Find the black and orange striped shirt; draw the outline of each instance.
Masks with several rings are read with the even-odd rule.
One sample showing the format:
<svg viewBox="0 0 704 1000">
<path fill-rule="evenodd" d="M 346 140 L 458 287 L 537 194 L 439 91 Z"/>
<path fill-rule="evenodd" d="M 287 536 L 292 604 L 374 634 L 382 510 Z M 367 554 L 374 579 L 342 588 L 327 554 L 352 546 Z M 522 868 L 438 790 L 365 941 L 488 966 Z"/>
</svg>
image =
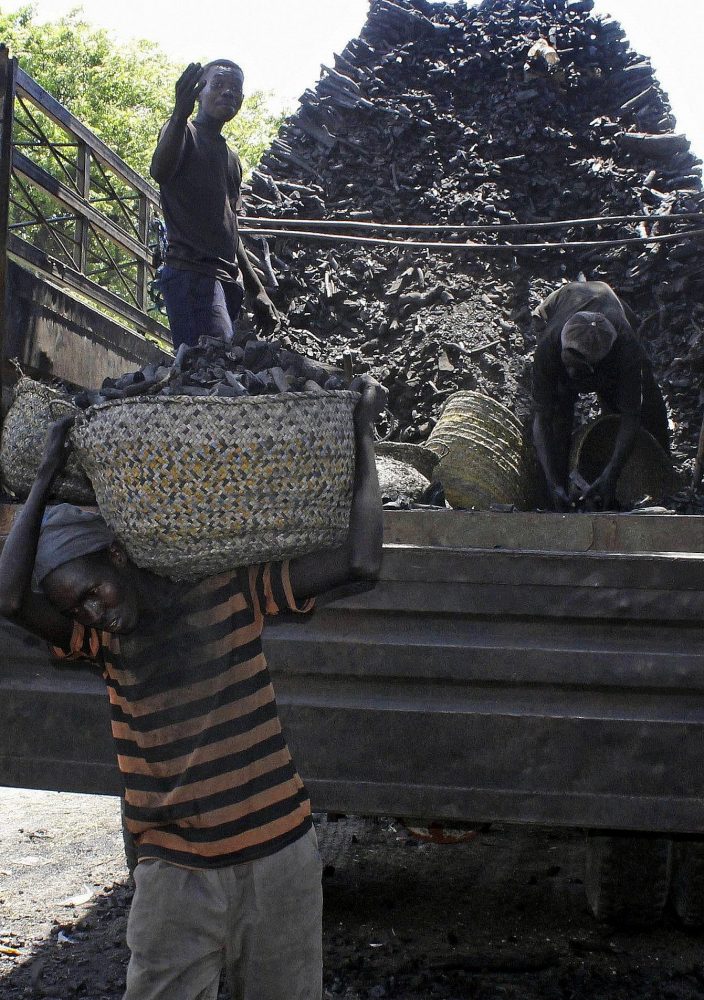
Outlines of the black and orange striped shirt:
<svg viewBox="0 0 704 1000">
<path fill-rule="evenodd" d="M 311 826 L 310 801 L 285 743 L 261 641 L 264 617 L 286 609 L 303 613 L 312 609 L 312 600 L 298 605 L 291 590 L 287 563 L 270 563 L 185 585 L 157 628 L 125 637 L 88 629 L 76 623 L 69 648 L 52 650 L 59 659 L 90 659 L 102 666 L 111 704 L 112 729 L 125 788 L 126 824 L 137 840 L 139 860 L 156 858 L 187 867 L 208 868 L 240 863 L 271 854 L 302 836 Z"/>
</svg>

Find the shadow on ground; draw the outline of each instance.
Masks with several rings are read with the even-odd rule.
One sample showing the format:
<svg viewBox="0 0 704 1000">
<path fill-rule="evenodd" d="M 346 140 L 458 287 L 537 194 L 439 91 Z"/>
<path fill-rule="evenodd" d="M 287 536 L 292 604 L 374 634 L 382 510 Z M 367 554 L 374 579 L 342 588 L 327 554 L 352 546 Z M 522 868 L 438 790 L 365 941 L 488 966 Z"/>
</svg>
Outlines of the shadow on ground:
<svg viewBox="0 0 704 1000">
<path fill-rule="evenodd" d="M 584 839 L 574 832 L 494 827 L 467 845 L 444 847 L 419 843 L 393 821 L 343 820 L 319 825 L 325 892 L 324 944 L 326 996 L 352 1000 L 395 998 L 406 1000 L 636 1000 L 702 1000 L 704 996 L 704 958 L 701 938 L 682 933 L 671 919 L 652 932 L 626 933 L 596 924 L 587 911 L 582 886 Z M 58 796 L 39 802 L 26 793 L 8 810 L 7 789 L 1 796 L 0 989 L 1 1000 L 73 1000 L 120 1000 L 128 957 L 125 933 L 131 890 L 120 852 L 119 804 L 86 796 Z M 219 1000 L 229 997 L 223 986 Z"/>
</svg>

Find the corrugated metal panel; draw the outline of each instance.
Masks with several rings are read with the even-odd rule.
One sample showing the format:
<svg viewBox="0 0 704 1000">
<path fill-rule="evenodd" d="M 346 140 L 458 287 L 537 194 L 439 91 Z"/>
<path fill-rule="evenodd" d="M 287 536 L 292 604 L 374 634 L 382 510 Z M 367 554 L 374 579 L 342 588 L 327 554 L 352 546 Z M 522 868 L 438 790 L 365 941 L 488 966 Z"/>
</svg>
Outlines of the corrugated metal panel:
<svg viewBox="0 0 704 1000">
<path fill-rule="evenodd" d="M 703 557 L 692 555 L 542 552 L 387 545 L 380 586 L 322 607 L 305 624 L 288 620 L 269 626 L 265 645 L 290 746 L 317 808 L 361 814 L 413 815 L 442 819 L 489 820 L 677 832 L 704 832 L 701 762 L 704 757 L 704 656 L 701 638 Z M 0 680 L 0 781 L 49 787 L 112 790 L 116 787 L 104 694 L 99 678 L 51 667 L 36 643 L 21 640 L 16 629 L 0 633 L 9 658 Z"/>
<path fill-rule="evenodd" d="M 537 554 L 416 551 L 401 547 L 387 551 L 383 581 L 376 590 L 320 610 L 308 626 L 285 623 L 270 629 L 267 652 L 290 744 L 317 804 L 331 810 L 660 831 L 701 832 L 704 828 L 700 767 L 704 752 L 704 657 L 699 623 L 701 559 L 555 558 Z"/>
<path fill-rule="evenodd" d="M 0 620 L 0 783 L 13 786 L 117 794 L 121 786 L 109 724 L 108 703 L 104 682 L 89 668 L 59 667 L 51 663 L 46 645 L 18 628 Z"/>
</svg>

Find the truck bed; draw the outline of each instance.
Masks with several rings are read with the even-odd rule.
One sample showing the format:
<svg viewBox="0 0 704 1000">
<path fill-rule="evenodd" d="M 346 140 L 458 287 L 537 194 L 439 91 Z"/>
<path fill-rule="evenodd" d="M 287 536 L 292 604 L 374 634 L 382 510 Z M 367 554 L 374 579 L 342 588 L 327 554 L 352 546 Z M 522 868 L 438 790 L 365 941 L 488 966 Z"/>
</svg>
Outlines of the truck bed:
<svg viewBox="0 0 704 1000">
<path fill-rule="evenodd" d="M 317 810 L 444 820 L 493 821 L 690 834 L 704 832 L 701 762 L 704 757 L 704 661 L 700 624 L 704 611 L 703 518 L 635 515 L 507 514 L 421 511 L 385 513 L 384 565 L 378 587 L 321 604 L 311 620 L 272 622 L 265 634 L 265 648 L 289 745 Z M 119 792 L 102 680 L 88 670 L 53 666 L 43 645 L 5 622 L 0 629 L 0 784 L 105 793 Z M 10 510 L 0 513 L 6 531 Z"/>
</svg>

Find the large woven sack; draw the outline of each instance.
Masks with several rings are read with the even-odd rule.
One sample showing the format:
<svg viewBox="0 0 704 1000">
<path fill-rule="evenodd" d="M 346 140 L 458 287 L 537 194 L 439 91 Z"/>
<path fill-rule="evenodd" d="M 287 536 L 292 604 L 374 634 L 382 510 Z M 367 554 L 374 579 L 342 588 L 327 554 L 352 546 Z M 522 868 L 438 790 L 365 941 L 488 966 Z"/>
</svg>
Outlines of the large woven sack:
<svg viewBox="0 0 704 1000">
<path fill-rule="evenodd" d="M 4 420 L 0 448 L 0 468 L 4 488 L 19 499 L 25 500 L 37 475 L 49 425 L 66 414 L 78 415 L 81 411 L 58 390 L 23 376 L 14 389 L 14 400 Z M 96 500 L 91 485 L 75 456 L 71 455 L 52 489 L 51 499 L 79 504 L 92 503 Z"/>
<path fill-rule="evenodd" d="M 290 393 L 243 398 L 199 397 L 139 397 L 97 405 L 73 428 L 72 441 L 93 485 L 101 513 L 138 566 L 178 580 L 193 580 L 259 561 L 288 558 L 344 543 L 348 529 L 354 474 L 354 436 L 353 413 L 359 395 L 345 390 L 318 394 Z"/>
<path fill-rule="evenodd" d="M 424 446 L 440 457 L 433 476 L 442 483 L 448 501 L 453 507 L 487 509 L 493 504 L 524 506 L 525 480 L 524 442 L 521 424 L 511 411 L 493 399 L 473 391 L 461 391 L 450 396 L 440 417 Z"/>
</svg>

